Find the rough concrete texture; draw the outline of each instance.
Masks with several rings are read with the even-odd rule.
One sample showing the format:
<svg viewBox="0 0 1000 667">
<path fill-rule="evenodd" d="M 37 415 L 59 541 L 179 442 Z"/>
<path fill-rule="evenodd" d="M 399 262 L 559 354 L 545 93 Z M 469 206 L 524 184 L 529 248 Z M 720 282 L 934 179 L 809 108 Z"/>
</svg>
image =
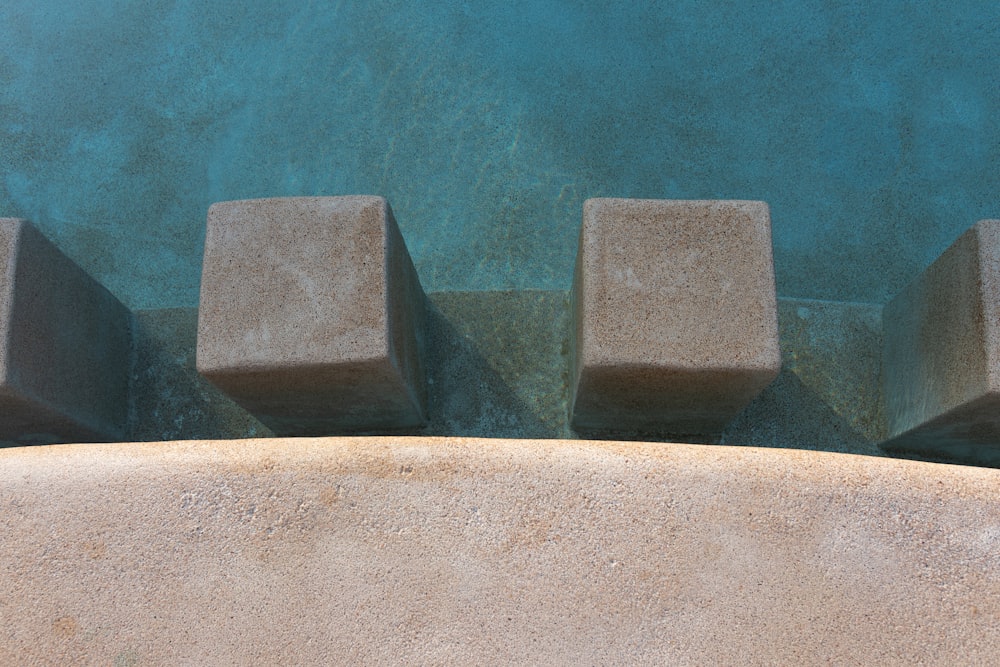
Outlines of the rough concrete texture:
<svg viewBox="0 0 1000 667">
<path fill-rule="evenodd" d="M 982 220 L 966 232 L 922 274 L 887 305 L 883 312 L 885 399 L 889 441 L 883 444 L 886 449 L 910 449 L 932 456 L 957 457 L 974 462 L 1000 466 L 1000 220 Z"/>
<path fill-rule="evenodd" d="M 638 429 L 700 435 L 718 433 L 776 377 L 781 367 L 768 205 L 764 202 L 592 199 L 585 202 L 573 292 L 575 343 L 571 389 L 572 424 L 578 429 Z"/>
<path fill-rule="evenodd" d="M 385 437 L 62 446 L 0 450 L 0 526 L 7 537 L 0 558 L 0 664 L 25 664 L 776 664 L 955 665 L 994 664 L 1000 649 L 1000 471 L 815 452 L 644 443 L 486 440 Z"/>
<path fill-rule="evenodd" d="M 422 356 L 425 298 L 387 201 L 377 196 L 258 199 L 215 203 L 209 210 L 199 313 L 197 367 L 201 373 L 277 433 L 288 435 L 322 433 L 330 429 L 358 430 L 413 427 L 426 421 L 426 392 Z"/>
<path fill-rule="evenodd" d="M 111 294 L 62 253 L 26 220 L 0 217 L 0 439 L 24 443 L 116 440 L 124 437 L 126 424 L 131 322 L 128 310 Z"/>
</svg>

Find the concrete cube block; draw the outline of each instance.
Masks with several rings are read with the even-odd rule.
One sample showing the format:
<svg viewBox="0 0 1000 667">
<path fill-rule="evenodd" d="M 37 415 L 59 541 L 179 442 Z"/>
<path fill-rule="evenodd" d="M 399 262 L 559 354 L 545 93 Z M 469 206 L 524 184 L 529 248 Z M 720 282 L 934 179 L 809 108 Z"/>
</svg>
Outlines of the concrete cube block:
<svg viewBox="0 0 1000 667">
<path fill-rule="evenodd" d="M 882 447 L 922 452 L 926 454 L 977 463 L 1000 463 L 1000 220 L 983 220 L 974 225 L 883 309 L 883 372 L 886 415 L 889 439 Z"/>
<path fill-rule="evenodd" d="M 426 421 L 426 390 L 420 352 L 423 336 L 425 297 L 387 200 L 374 196 L 257 199 L 216 203 L 209 209 L 201 288 L 196 363 L 200 373 L 277 433 L 289 435 L 400 429 L 418 426 Z"/>
<path fill-rule="evenodd" d="M 128 309 L 24 219 L 0 218 L 0 402 L 0 439 L 24 444 L 113 440 L 123 438 L 127 420 L 128 378 L 131 348 L 131 317 Z"/>
<path fill-rule="evenodd" d="M 575 336 L 570 408 L 572 425 L 579 430 L 650 431 L 671 435 L 715 435 L 750 402 L 780 371 L 776 300 L 768 207 L 764 202 L 593 199 L 585 201 L 573 289 Z"/>
</svg>

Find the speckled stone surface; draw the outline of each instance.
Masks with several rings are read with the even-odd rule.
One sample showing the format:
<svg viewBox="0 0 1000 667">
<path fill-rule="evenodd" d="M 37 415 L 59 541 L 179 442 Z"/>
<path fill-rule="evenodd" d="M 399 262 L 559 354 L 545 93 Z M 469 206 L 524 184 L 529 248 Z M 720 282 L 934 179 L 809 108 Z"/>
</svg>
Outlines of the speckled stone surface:
<svg viewBox="0 0 1000 667">
<path fill-rule="evenodd" d="M 124 438 L 126 425 L 131 322 L 129 311 L 109 292 L 69 259 L 26 220 L 0 217 L 0 440 L 28 443 L 114 440 Z"/>
<path fill-rule="evenodd" d="M 923 273 L 888 304 L 883 311 L 885 400 L 890 440 L 882 445 L 888 449 L 911 450 L 932 455 L 1000 466 L 1000 220 L 982 220 L 966 232 Z"/>
<path fill-rule="evenodd" d="M 1000 471 L 847 455 L 786 450 L 586 441 L 526 441 L 386 437 L 60 446 L 0 450 L 0 664 L 779 664 L 954 665 L 993 664 L 1000 649 Z"/>
<path fill-rule="evenodd" d="M 575 334 L 574 368 L 571 383 L 571 421 L 576 429 L 644 429 L 681 434 L 717 434 L 776 377 L 781 368 L 768 205 L 764 202 L 592 199 L 585 202 L 573 291 Z"/>
<path fill-rule="evenodd" d="M 216 203 L 209 209 L 199 312 L 197 366 L 201 373 L 277 433 L 295 435 L 329 431 L 412 427 L 426 421 L 426 391 L 420 351 L 426 300 L 387 201 L 379 196 L 259 199 Z"/>
</svg>

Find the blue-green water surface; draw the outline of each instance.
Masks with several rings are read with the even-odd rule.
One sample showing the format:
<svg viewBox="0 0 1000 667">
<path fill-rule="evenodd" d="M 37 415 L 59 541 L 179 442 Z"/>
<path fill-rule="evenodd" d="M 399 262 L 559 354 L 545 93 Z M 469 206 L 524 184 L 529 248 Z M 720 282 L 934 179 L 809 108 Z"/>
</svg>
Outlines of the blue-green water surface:
<svg viewBox="0 0 1000 667">
<path fill-rule="evenodd" d="M 496 2 L 341 1 L 7 0 L 0 4 L 0 215 L 31 218 L 55 242 L 133 308 L 196 305 L 206 209 L 213 201 L 262 196 L 373 193 L 388 196 L 427 290 L 569 287 L 583 199 L 595 196 L 764 199 L 771 204 L 779 294 L 790 296 L 884 303 L 978 218 L 1000 217 L 1000 4 L 974 0 L 850 1 L 629 2 L 542 0 Z"/>
</svg>

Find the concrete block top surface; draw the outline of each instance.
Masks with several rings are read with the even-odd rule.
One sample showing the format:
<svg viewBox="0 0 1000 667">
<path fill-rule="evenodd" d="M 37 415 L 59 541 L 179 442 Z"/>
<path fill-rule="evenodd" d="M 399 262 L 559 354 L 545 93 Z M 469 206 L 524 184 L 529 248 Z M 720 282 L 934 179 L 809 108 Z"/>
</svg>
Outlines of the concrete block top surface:
<svg viewBox="0 0 1000 667">
<path fill-rule="evenodd" d="M 684 368 L 733 367 L 774 370 L 780 367 L 777 328 L 777 312 L 768 206 L 765 202 L 608 199 L 591 199 L 585 202 L 575 285 L 583 322 L 578 322 L 583 365 L 653 365 Z"/>
<path fill-rule="evenodd" d="M 387 225 L 396 225 L 386 199 L 375 196 L 277 198 L 221 202 L 211 205 L 208 215 L 199 315 L 198 368 L 205 371 L 238 367 L 258 368 L 320 365 L 335 360 L 358 361 L 385 358 L 389 347 L 387 324 L 386 268 Z"/>
<path fill-rule="evenodd" d="M 57 446 L 0 450 L 0 529 L 6 537 L 0 556 L 0 664 L 706 664 L 994 664 L 1000 648 L 1000 470 L 807 451 L 611 442 L 376 437 Z"/>
</svg>

